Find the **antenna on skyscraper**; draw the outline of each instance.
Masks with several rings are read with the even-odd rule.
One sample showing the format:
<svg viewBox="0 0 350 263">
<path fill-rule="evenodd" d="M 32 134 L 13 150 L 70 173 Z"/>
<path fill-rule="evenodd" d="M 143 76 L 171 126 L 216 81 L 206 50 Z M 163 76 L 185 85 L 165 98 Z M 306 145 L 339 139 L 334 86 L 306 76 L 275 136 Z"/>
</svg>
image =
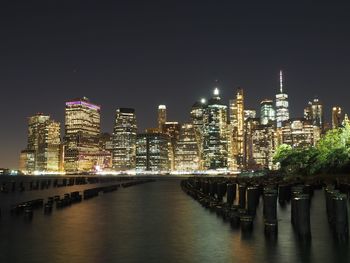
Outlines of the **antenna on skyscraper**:
<svg viewBox="0 0 350 263">
<path fill-rule="evenodd" d="M 284 71 L 280 70 L 280 93 L 283 93 L 283 72 Z"/>
</svg>

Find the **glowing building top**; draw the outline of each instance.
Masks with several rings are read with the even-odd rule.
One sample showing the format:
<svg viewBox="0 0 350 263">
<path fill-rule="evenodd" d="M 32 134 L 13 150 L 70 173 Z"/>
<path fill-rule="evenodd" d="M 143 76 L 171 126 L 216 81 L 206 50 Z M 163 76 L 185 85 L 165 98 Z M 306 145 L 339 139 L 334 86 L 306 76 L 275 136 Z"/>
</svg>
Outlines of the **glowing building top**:
<svg viewBox="0 0 350 263">
<path fill-rule="evenodd" d="M 162 132 L 163 130 L 163 126 L 167 120 L 167 118 L 166 105 L 159 105 L 158 108 L 158 128 L 159 132 Z"/>
<path fill-rule="evenodd" d="M 213 93 L 215 97 L 219 96 L 220 91 L 219 90 L 217 87 L 215 87 Z"/>
<path fill-rule="evenodd" d="M 277 126 L 278 128 L 282 127 L 282 123 L 287 120 L 289 119 L 289 109 L 288 96 L 283 90 L 284 86 L 283 73 L 281 69 L 280 74 L 280 85 L 279 92 L 280 93 L 276 94 L 276 120 Z"/>
</svg>

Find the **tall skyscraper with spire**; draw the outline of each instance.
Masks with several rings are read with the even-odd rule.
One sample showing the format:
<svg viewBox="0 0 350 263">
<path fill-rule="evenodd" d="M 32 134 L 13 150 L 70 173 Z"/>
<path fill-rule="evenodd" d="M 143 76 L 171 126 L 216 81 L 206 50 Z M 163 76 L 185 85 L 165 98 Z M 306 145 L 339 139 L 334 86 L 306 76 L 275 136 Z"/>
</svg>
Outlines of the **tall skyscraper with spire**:
<svg viewBox="0 0 350 263">
<path fill-rule="evenodd" d="M 284 86 L 283 73 L 281 69 L 280 74 L 280 86 L 279 93 L 276 94 L 276 118 L 277 128 L 281 128 L 282 126 L 283 121 L 285 121 L 289 119 L 289 110 L 288 95 L 283 91 Z"/>
</svg>

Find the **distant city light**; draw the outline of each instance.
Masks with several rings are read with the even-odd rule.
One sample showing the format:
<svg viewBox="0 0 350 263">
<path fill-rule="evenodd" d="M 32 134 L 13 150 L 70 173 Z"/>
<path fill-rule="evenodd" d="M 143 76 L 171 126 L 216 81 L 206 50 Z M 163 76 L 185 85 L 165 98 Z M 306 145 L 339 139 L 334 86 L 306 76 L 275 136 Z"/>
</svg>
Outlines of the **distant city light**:
<svg viewBox="0 0 350 263">
<path fill-rule="evenodd" d="M 218 94 L 220 93 L 218 88 L 216 87 L 214 90 L 214 95 L 216 96 L 220 95 Z"/>
</svg>

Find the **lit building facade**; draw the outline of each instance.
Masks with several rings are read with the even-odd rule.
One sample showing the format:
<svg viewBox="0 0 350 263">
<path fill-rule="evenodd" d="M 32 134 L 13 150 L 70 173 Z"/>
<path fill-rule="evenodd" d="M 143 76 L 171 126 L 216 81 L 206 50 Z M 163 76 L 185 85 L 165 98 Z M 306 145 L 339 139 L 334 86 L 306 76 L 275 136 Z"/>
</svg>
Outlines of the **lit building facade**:
<svg viewBox="0 0 350 263">
<path fill-rule="evenodd" d="M 99 137 L 99 149 L 103 151 L 109 151 L 112 155 L 113 149 L 113 137 L 110 133 L 104 132 L 105 133 L 101 133 Z"/>
<path fill-rule="evenodd" d="M 242 88 L 238 88 L 235 99 L 231 100 L 229 104 L 230 117 L 228 133 L 228 154 L 229 156 L 228 161 L 228 165 L 231 170 L 242 169 L 244 165 L 244 138 L 245 128 L 244 121 L 245 117 L 244 112 L 244 94 Z"/>
<path fill-rule="evenodd" d="M 93 170 L 95 165 L 97 164 L 97 157 L 99 153 L 100 120 L 100 106 L 92 103 L 85 96 L 81 99 L 77 99 L 66 102 L 65 113 L 65 132 L 64 141 L 65 145 L 64 160 L 65 172 L 85 172 Z"/>
<path fill-rule="evenodd" d="M 169 164 L 169 152 L 168 154 L 169 146 L 169 142 L 170 140 L 168 136 L 162 133 L 144 133 L 137 135 L 136 146 L 136 171 L 167 171 L 170 169 Z"/>
<path fill-rule="evenodd" d="M 31 150 L 35 152 L 35 159 L 37 159 L 36 157 L 39 146 L 40 134 L 42 134 L 41 130 L 44 124 L 49 120 L 50 120 L 50 116 L 49 115 L 45 115 L 41 113 L 37 113 L 37 114 L 28 118 L 28 135 L 27 150 Z M 37 165 L 38 164 L 34 165 L 37 166 Z"/>
<path fill-rule="evenodd" d="M 27 173 L 33 173 L 35 170 L 35 151 L 31 150 L 22 150 L 20 154 L 19 169 L 21 171 Z"/>
<path fill-rule="evenodd" d="M 261 106 L 260 115 L 260 121 L 262 125 L 266 125 L 270 123 L 274 123 L 276 119 L 276 112 L 274 108 L 273 101 L 268 99 L 264 99 L 266 100 L 261 101 L 260 106 Z"/>
<path fill-rule="evenodd" d="M 158 108 L 158 131 L 161 132 L 162 132 L 163 126 L 163 124 L 165 124 L 167 120 L 167 116 L 166 105 L 159 105 Z"/>
<path fill-rule="evenodd" d="M 59 171 L 60 151 L 61 140 L 60 137 L 60 123 L 56 122 L 52 120 L 48 120 L 43 124 L 40 125 L 39 140 L 39 145 L 37 154 L 36 159 L 37 157 L 37 170 L 42 171 L 46 171 L 55 172 Z"/>
<path fill-rule="evenodd" d="M 246 169 L 269 169 L 271 170 L 276 168 L 273 162 L 273 158 L 277 145 L 277 137 L 276 132 L 275 125 L 271 123 L 264 125 L 260 124 L 260 120 L 257 118 L 246 119 L 245 147 L 245 165 Z"/>
<path fill-rule="evenodd" d="M 303 118 L 295 118 L 284 122 L 282 129 L 282 143 L 287 144 L 293 147 L 293 148 L 297 148 L 302 149 L 311 146 L 315 146 L 320 138 L 320 130 L 317 126 L 313 126 L 311 122 Z"/>
<path fill-rule="evenodd" d="M 118 171 L 122 171 L 131 170 L 136 168 L 136 146 L 137 126 L 135 110 L 131 108 L 118 108 L 116 111 L 116 115 L 114 124 L 113 139 L 113 169 Z"/>
<path fill-rule="evenodd" d="M 190 112 L 191 120 L 195 133 L 195 135 L 198 147 L 200 159 L 199 162 L 199 166 L 201 170 L 204 169 L 204 156 L 203 152 L 204 134 L 204 116 L 205 110 L 207 106 L 207 103 L 205 99 L 201 99 L 201 100 L 193 104 L 193 105 Z"/>
<path fill-rule="evenodd" d="M 145 129 L 145 133 L 158 133 L 159 132 L 159 128 L 157 127 L 158 128 L 154 127 L 150 127 L 152 128 L 147 128 Z"/>
<path fill-rule="evenodd" d="M 339 128 L 341 125 L 343 121 L 344 117 L 341 107 L 337 106 L 334 106 L 332 109 L 332 128 Z"/>
<path fill-rule="evenodd" d="M 280 93 L 276 94 L 276 120 L 277 128 L 281 128 L 282 127 L 282 123 L 290 118 L 289 113 L 289 107 L 288 96 L 283 90 L 284 85 L 283 78 L 283 73 L 284 72 L 280 71 L 280 87 L 279 92 Z"/>
<path fill-rule="evenodd" d="M 201 169 L 200 168 L 200 157 L 199 152 L 198 145 L 195 132 L 194 125 L 190 123 L 186 123 L 182 125 L 179 138 L 175 150 L 175 170 L 189 172 Z"/>
<path fill-rule="evenodd" d="M 216 87 L 214 91 L 214 96 L 208 102 L 207 106 L 204 111 L 204 116 L 203 149 L 203 153 L 204 169 L 223 169 L 227 168 L 228 161 L 227 136 L 227 106 L 222 103 L 219 95 L 219 91 Z M 243 110 L 242 113 L 243 116 Z"/>
<path fill-rule="evenodd" d="M 256 118 L 256 110 L 252 109 L 245 109 L 244 112 L 244 121 L 248 119 L 249 118 Z"/>
<path fill-rule="evenodd" d="M 320 128 L 321 132 L 323 132 L 324 128 L 324 123 L 323 106 L 319 99 L 315 98 L 314 100 L 309 102 L 307 107 L 304 110 L 304 118 L 312 123 L 312 125 L 316 126 Z"/>
<path fill-rule="evenodd" d="M 168 149 L 169 157 L 169 161 L 170 169 L 173 170 L 175 169 L 175 151 L 177 143 L 179 138 L 181 127 L 181 125 L 177 122 L 165 122 L 162 126 L 162 133 L 168 135 L 169 139 L 170 137 L 169 146 L 169 151 Z"/>
<path fill-rule="evenodd" d="M 20 169 L 25 172 L 32 172 L 36 171 L 47 172 L 59 172 L 59 166 L 60 146 L 61 142 L 60 137 L 60 123 L 54 121 L 50 119 L 50 116 L 39 113 L 35 115 L 28 118 L 28 139 L 27 148 L 21 152 L 20 159 Z"/>
</svg>

